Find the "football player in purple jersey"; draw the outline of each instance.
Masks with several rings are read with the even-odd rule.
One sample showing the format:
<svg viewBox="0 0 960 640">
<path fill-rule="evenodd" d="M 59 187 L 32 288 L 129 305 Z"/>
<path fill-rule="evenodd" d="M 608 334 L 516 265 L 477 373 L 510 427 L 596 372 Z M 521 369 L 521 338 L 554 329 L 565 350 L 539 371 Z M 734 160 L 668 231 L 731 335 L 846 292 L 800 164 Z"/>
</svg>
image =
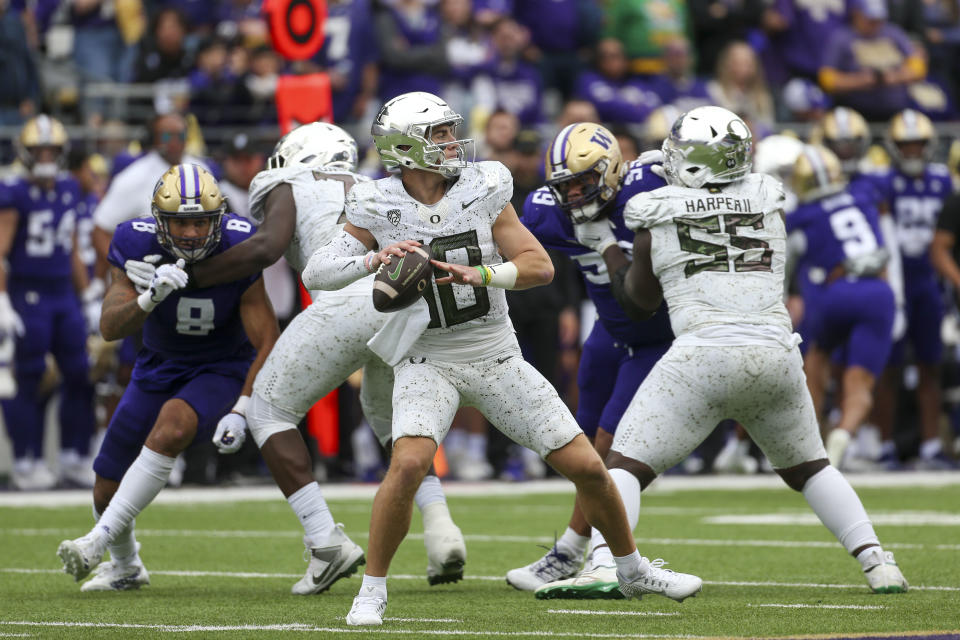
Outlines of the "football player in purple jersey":
<svg viewBox="0 0 960 640">
<path fill-rule="evenodd" d="M 908 108 L 892 118 L 887 131 L 887 146 L 893 162 L 890 168 L 869 176 L 887 203 L 896 226 L 896 236 L 902 261 L 906 319 L 906 335 L 895 343 L 890 358 L 891 370 L 884 377 L 878 399 L 885 401 L 877 415 L 878 421 L 892 422 L 895 408 L 893 386 L 895 369 L 904 365 L 906 344 L 910 342 L 919 373 L 917 392 L 921 432 L 920 463 L 935 466 L 949 463 L 943 458 L 938 434 L 941 400 L 939 375 L 943 347 L 940 336 L 940 327 L 944 314 L 940 287 L 929 255 L 940 210 L 945 199 L 952 191 L 951 176 L 946 166 L 931 161 L 936 147 L 936 135 L 929 117 Z"/>
<path fill-rule="evenodd" d="M 664 187 L 665 181 L 640 160 L 624 166 L 615 136 L 600 124 L 581 122 L 566 126 L 556 137 L 546 155 L 547 185 L 529 194 L 520 219 L 545 247 L 568 254 L 580 269 L 589 296 L 597 309 L 597 318 L 583 348 L 578 375 L 580 394 L 576 420 L 602 457 L 609 451 L 619 420 L 646 374 L 671 345 L 673 336 L 665 309 L 650 319 L 639 323 L 629 319 L 611 291 L 611 277 L 629 265 L 633 235 L 624 225 L 622 212 L 627 201 L 638 193 Z M 506 581 L 517 589 L 532 591 L 547 583 L 575 576 L 579 571 L 590 536 L 590 527 L 576 503 L 567 529 L 545 556 L 528 565 L 508 571 Z M 602 597 L 590 590 L 593 584 L 602 583 L 605 589 L 616 588 L 615 565 L 606 546 L 590 554 L 577 587 L 583 597 Z"/>
<path fill-rule="evenodd" d="M 804 300 L 807 349 L 804 361 L 808 387 L 818 416 L 822 413 L 826 382 L 829 375 L 831 353 L 840 349 L 843 358 L 842 395 L 838 403 L 841 413 L 840 421 L 826 440 L 828 457 L 834 466 L 839 467 L 848 442 L 871 410 L 875 382 L 884 370 L 891 347 L 895 307 L 893 291 L 884 278 L 888 255 L 879 226 L 879 215 L 874 204 L 863 191 L 848 190 L 838 158 L 827 148 L 807 145 L 796 160 L 792 175 L 792 188 L 800 204 L 786 219 L 788 238 L 788 265 L 796 264 L 810 276 L 800 281 Z"/>
<path fill-rule="evenodd" d="M 183 265 L 225 250 L 247 239 L 255 231 L 249 222 L 226 211 L 225 201 L 213 176 L 199 165 L 179 164 L 166 171 L 155 186 L 152 202 L 153 218 L 139 218 L 121 223 L 113 236 L 109 254 L 112 282 L 104 300 L 100 328 L 105 339 L 115 340 L 143 329 L 143 343 L 129 384 L 114 414 L 93 467 L 97 475 L 93 492 L 96 526 L 84 537 L 63 541 L 57 551 L 66 571 L 79 581 L 95 570 L 95 576 L 81 587 L 84 592 L 135 589 L 150 583 L 134 534 L 134 517 L 152 501 L 167 482 L 177 456 L 196 440 L 210 437 L 222 416 L 231 412 L 243 414 L 256 375 L 280 333 L 259 273 L 213 287 L 187 289 L 188 277 Z M 160 255 L 159 263 L 147 289 L 140 294 L 123 270 L 126 259 L 142 260 L 146 255 Z M 112 560 L 99 563 L 108 549 Z"/>
<path fill-rule="evenodd" d="M 62 170 L 68 147 L 67 131 L 59 121 L 42 114 L 25 123 L 16 144 L 20 158 L 29 175 L 10 178 L 0 184 L 0 361 L 0 367 L 7 371 L 2 408 L 14 455 L 13 485 L 21 489 L 48 489 L 58 480 L 42 461 L 46 398 L 39 398 L 38 387 L 46 368 L 45 355 L 52 352 L 63 379 L 59 418 L 61 433 L 61 474 L 72 483 L 88 486 L 92 483 L 89 455 L 90 440 L 94 429 L 93 390 L 88 378 L 85 322 L 78 295 L 87 287 L 87 275 L 76 248 L 76 208 L 82 197 L 77 181 Z M 16 371 L 16 385 L 8 373 L 11 363 Z"/>
</svg>

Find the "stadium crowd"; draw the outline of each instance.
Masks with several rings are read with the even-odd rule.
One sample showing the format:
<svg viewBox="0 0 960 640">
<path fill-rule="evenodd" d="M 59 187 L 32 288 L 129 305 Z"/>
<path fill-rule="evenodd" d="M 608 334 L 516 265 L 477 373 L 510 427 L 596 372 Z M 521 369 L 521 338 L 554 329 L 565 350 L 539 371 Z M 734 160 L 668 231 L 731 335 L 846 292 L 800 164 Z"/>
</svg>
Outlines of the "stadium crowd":
<svg viewBox="0 0 960 640">
<path fill-rule="evenodd" d="M 35 164 L 60 163 L 78 183 L 63 209 L 76 209 L 76 245 L 88 268 L 89 285 L 79 294 L 91 337 L 70 345 L 52 340 L 62 326 L 45 327 L 27 366 L 21 349 L 3 409 L 14 452 L 11 485 L 25 489 L 92 484 L 91 439 L 115 405 L 135 355 L 97 336 L 109 234 L 120 220 L 149 213 L 149 190 L 167 167 L 184 162 L 202 163 L 218 179 L 231 211 L 248 217 L 247 191 L 280 135 L 274 98 L 279 75 L 323 71 L 330 75 L 334 122 L 353 134 L 360 147 L 360 172 L 375 178 L 386 174 L 368 132 L 383 102 L 403 92 L 424 91 L 442 96 L 465 121 L 478 160 L 499 160 L 512 171 L 516 212 L 545 181 L 544 154 L 555 133 L 576 122 L 603 122 L 616 138 L 625 164 L 661 144 L 678 115 L 701 105 L 720 105 L 744 117 L 756 141 L 754 169 L 790 180 L 801 137 L 828 146 L 838 155 L 848 179 L 870 175 L 878 206 L 897 217 L 894 242 L 903 258 L 902 317 L 890 369 L 879 376 L 874 412 L 835 461 L 849 468 L 955 468 L 954 439 L 960 426 L 960 328 L 955 291 L 960 290 L 956 237 L 960 208 L 957 194 L 960 150 L 937 132 L 955 131 L 957 89 L 960 85 L 960 2 L 879 0 L 801 2 L 791 0 L 348 0 L 328 2 L 325 45 L 311 61 L 286 62 L 270 46 L 259 2 L 187 0 L 0 0 L 0 153 L 11 180 Z M 581 350 L 597 316 L 574 262 L 560 251 L 550 251 L 556 275 L 550 286 L 507 292 L 511 317 L 526 358 L 555 385 L 568 406 L 575 409 L 585 381 L 578 379 Z M 475 411 L 462 409 L 445 444 L 451 475 L 465 479 L 542 477 L 548 470 L 535 453 L 508 442 Z M 341 389 L 341 457 L 317 465 L 329 475 L 376 479 L 385 465 L 359 410 L 356 380 Z M 734 423 L 725 422 L 680 470 L 755 472 L 767 462 Z M 187 451 L 187 480 L 205 483 L 262 472 L 252 442 L 233 458 L 218 456 L 209 442 Z M 64 124 L 61 157 L 39 158 L 24 153 L 38 114 L 48 114 Z M 283 326 L 296 314 L 295 274 L 282 262 L 267 275 L 267 289 Z M 52 470 L 43 461 L 43 407 L 59 388 L 61 457 Z M 841 422 L 848 381 L 823 383 L 821 407 L 825 425 Z M 804 272 L 800 271 L 788 307 L 803 334 Z M 0 212 L 16 207 L 18 194 L 2 186 Z M 23 238 L 7 229 L 5 250 L 12 257 Z M 36 335 L 39 326 L 21 312 L 24 336 Z M 66 265 L 74 240 L 56 236 Z M 8 301 L 0 301 L 0 318 L 10 318 Z M 13 321 L 0 328 L 13 335 Z"/>
</svg>

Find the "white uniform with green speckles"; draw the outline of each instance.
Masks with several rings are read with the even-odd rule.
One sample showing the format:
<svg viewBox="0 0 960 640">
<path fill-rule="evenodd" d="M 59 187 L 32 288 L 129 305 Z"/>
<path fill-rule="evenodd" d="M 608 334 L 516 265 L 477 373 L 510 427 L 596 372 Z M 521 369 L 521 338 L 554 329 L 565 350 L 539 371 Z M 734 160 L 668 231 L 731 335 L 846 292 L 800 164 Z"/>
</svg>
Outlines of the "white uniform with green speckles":
<svg viewBox="0 0 960 640">
<path fill-rule="evenodd" d="M 391 436 L 393 370 L 367 348 L 366 343 L 386 322 L 387 316 L 375 310 L 372 303 L 372 275 L 337 291 L 311 291 L 314 303 L 295 317 L 282 334 L 255 380 L 254 391 L 272 405 L 301 418 L 317 400 L 338 387 L 355 371 L 364 368 L 361 402 L 365 414 L 380 441 L 385 442 Z M 250 187 L 251 213 L 259 223 L 263 218 L 263 203 L 271 190 L 284 181 L 291 185 L 297 212 L 294 236 L 284 255 L 294 269 L 301 272 L 311 255 L 341 231 L 346 190 L 352 183 L 370 182 L 364 176 L 342 172 L 323 173 L 302 165 L 259 173 Z"/>
<path fill-rule="evenodd" d="M 570 442 L 581 431 L 550 383 L 523 359 L 507 313 L 506 295 L 503 289 L 432 284 L 426 295 L 431 314 L 431 323 L 395 369 L 393 437 L 424 436 L 441 443 L 459 406 L 474 406 L 511 439 L 544 455 Z M 347 196 L 346 211 L 348 222 L 371 232 L 381 247 L 402 240 L 416 240 L 430 246 L 438 260 L 467 265 L 501 263 L 491 229 L 500 213 L 510 202 L 513 186 L 511 173 L 499 162 L 480 162 L 469 165 L 436 205 L 423 205 L 407 194 L 398 175 L 354 187 Z"/>
<path fill-rule="evenodd" d="M 662 286 L 676 340 L 643 382 L 617 428 L 613 449 L 651 466 L 659 474 L 684 459 L 723 419 L 735 419 L 743 425 L 776 468 L 788 468 L 806 461 L 826 457 L 803 371 L 802 360 L 784 303 L 785 230 L 781 216 L 783 190 L 779 182 L 768 176 L 753 174 L 719 191 L 669 186 L 631 198 L 623 213 L 629 228 L 650 230 L 652 267 Z"/>
</svg>

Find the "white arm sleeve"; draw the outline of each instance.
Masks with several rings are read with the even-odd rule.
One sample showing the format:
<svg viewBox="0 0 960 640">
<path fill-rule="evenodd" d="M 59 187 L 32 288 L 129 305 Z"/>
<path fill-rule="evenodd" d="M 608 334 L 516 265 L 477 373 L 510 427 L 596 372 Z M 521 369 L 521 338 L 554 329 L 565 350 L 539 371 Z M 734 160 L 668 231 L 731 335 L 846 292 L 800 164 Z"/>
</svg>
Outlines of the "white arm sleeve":
<svg viewBox="0 0 960 640">
<path fill-rule="evenodd" d="M 311 257 L 301 276 L 305 287 L 310 290 L 335 290 L 340 289 L 369 274 L 364 259 L 368 253 L 364 244 L 351 234 L 341 230 L 339 234 L 316 251 Z"/>
<path fill-rule="evenodd" d="M 897 238 L 896 224 L 891 214 L 879 215 L 879 224 L 885 246 L 889 253 L 889 259 L 886 266 L 887 274 L 887 279 L 893 291 L 897 308 L 903 307 L 905 302 L 902 263 Z"/>
</svg>

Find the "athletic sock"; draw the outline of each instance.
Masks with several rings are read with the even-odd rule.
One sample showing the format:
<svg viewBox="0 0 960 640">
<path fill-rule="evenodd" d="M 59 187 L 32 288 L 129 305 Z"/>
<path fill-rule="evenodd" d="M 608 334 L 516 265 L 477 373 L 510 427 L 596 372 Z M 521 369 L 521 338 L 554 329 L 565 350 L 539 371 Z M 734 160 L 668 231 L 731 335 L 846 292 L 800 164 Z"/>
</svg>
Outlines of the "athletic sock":
<svg viewBox="0 0 960 640">
<path fill-rule="evenodd" d="M 135 526 L 135 518 L 129 525 L 117 534 L 113 542 L 108 545 L 108 549 L 111 555 L 111 559 L 116 562 L 123 564 L 127 564 L 132 561 L 137 557 L 137 545 L 134 532 Z M 95 522 L 99 522 L 101 515 L 94 506 L 92 510 Z"/>
<path fill-rule="evenodd" d="M 807 480 L 802 490 L 802 494 L 823 524 L 831 531 L 844 547 L 851 554 L 856 550 L 866 545 L 879 545 L 878 539 L 861 501 L 849 483 L 838 470 L 831 466 L 827 466 Z"/>
<path fill-rule="evenodd" d="M 286 499 L 302 524 L 307 538 L 312 546 L 320 546 L 325 543 L 336 526 L 318 483 L 314 481 L 302 487 Z"/>
<path fill-rule="evenodd" d="M 435 475 L 426 475 L 422 481 L 414 497 L 414 501 L 421 512 L 429 505 L 439 502 L 446 504 L 446 500 L 439 478 Z"/>
<path fill-rule="evenodd" d="M 375 577 L 364 574 L 362 578 L 360 593 L 366 595 L 369 593 L 365 591 L 369 588 L 374 588 L 385 600 L 387 597 L 387 592 L 386 577 Z"/>
<path fill-rule="evenodd" d="M 635 529 L 639 519 L 639 515 L 641 496 L 640 484 L 638 478 L 628 471 L 621 469 L 611 469 L 609 473 L 618 489 L 625 507 L 628 522 L 631 532 Z M 591 532 L 591 542 L 592 556 L 590 562 L 592 566 L 603 565 L 609 566 L 616 558 L 612 554 L 599 530 L 593 528 Z"/>
<path fill-rule="evenodd" d="M 638 550 L 633 550 L 635 551 L 626 556 L 618 557 L 614 556 L 613 558 L 617 567 L 618 576 L 629 582 L 634 580 L 647 573 L 649 569 L 649 561 L 640 555 Z"/>
<path fill-rule="evenodd" d="M 159 493 L 165 485 L 175 462 L 175 458 L 155 452 L 143 446 L 139 455 L 124 475 L 116 492 L 94 529 L 103 533 L 106 537 L 108 544 L 113 544 L 127 528 L 132 526 L 134 519 Z"/>
<path fill-rule="evenodd" d="M 591 537 L 578 534 L 575 530 L 568 526 L 560 538 L 557 539 L 556 544 L 557 549 L 568 556 L 576 558 L 582 556 Z"/>
</svg>

